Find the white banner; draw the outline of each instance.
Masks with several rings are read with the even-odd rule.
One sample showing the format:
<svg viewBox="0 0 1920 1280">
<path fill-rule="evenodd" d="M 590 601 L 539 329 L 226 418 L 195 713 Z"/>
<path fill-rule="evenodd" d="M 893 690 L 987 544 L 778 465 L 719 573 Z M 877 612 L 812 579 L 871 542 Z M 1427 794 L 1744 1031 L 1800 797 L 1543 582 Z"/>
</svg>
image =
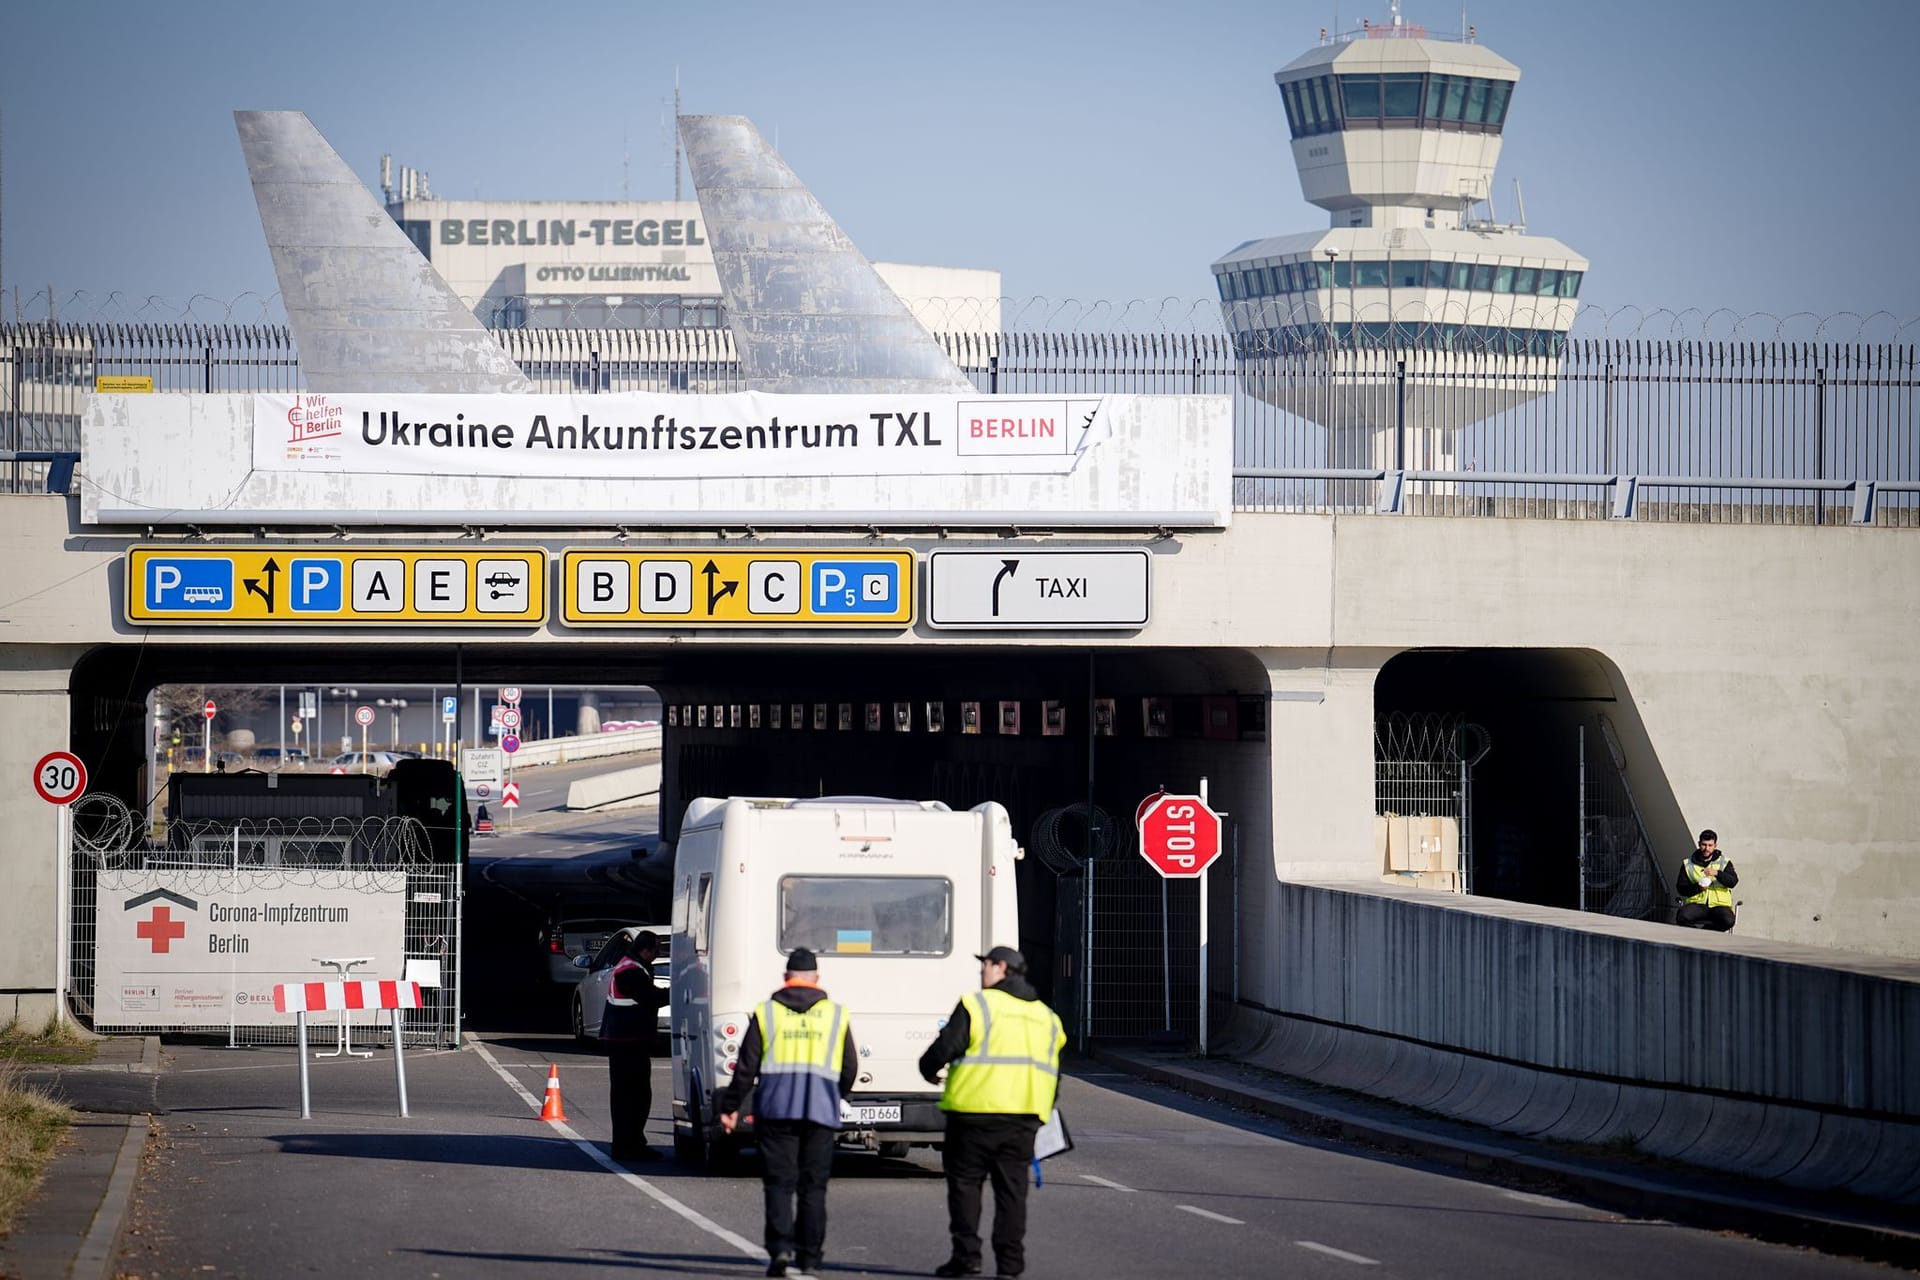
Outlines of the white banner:
<svg viewBox="0 0 1920 1280">
<path fill-rule="evenodd" d="M 350 976 L 398 980 L 402 975 L 405 933 L 406 873 L 243 867 L 237 870 L 189 869 L 103 872 L 96 890 L 95 1025 L 99 1027 L 256 1025 L 289 1020 L 273 1012 L 272 987 L 280 983 L 330 979 L 339 975 L 321 960 L 366 959 Z M 380 1016 L 354 1015 L 361 1022 Z"/>
<path fill-rule="evenodd" d="M 680 478 L 824 476 L 1065 474 L 1111 433 L 1104 401 L 1097 397 L 934 396 L 620 393 L 601 395 L 500 395 L 262 394 L 254 397 L 252 466 L 259 471 L 348 474 L 515 477 Z"/>
</svg>

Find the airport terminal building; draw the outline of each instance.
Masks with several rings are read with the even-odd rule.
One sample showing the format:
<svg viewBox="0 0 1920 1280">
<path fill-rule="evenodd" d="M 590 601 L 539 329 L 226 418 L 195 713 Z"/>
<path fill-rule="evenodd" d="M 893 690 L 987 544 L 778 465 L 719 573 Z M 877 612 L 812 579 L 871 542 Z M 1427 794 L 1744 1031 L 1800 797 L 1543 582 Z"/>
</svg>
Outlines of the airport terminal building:
<svg viewBox="0 0 1920 1280">
<path fill-rule="evenodd" d="M 725 324 L 719 281 L 700 208 L 696 201 L 464 201 L 403 197 L 389 200 L 386 209 L 457 294 L 470 303 L 482 322 L 493 328 L 717 328 Z M 875 263 L 876 272 L 928 328 L 936 332 L 999 332 L 1000 275 L 992 270 Z"/>
</svg>

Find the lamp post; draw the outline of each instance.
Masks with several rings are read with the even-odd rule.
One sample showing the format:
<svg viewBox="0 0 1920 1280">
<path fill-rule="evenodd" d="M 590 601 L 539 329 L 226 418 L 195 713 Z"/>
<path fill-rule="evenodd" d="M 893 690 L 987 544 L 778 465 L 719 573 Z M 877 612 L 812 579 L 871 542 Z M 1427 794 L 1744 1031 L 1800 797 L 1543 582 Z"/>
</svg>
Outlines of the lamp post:
<svg viewBox="0 0 1920 1280">
<path fill-rule="evenodd" d="M 352 712 L 351 702 L 359 697 L 358 688 L 333 687 L 328 690 L 329 695 L 342 699 L 342 719 L 343 729 L 342 740 L 342 752 L 351 750 L 351 734 L 350 723 Z"/>
</svg>

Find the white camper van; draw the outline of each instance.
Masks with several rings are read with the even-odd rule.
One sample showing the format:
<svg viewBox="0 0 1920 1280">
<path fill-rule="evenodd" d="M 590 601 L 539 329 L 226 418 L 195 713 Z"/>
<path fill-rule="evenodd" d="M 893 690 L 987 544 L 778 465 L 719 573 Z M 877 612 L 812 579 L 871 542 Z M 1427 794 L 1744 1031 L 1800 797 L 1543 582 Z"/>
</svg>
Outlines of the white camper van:
<svg viewBox="0 0 1920 1280">
<path fill-rule="evenodd" d="M 959 997 L 979 985 L 978 955 L 994 945 L 1018 946 L 1014 862 L 1021 857 L 1006 810 L 994 802 L 956 813 L 940 803 L 860 797 L 785 799 L 733 797 L 690 802 L 675 853 L 672 910 L 672 1088 L 676 1155 L 697 1167 L 728 1151 L 749 1131 L 746 1106 L 735 1138 L 723 1142 L 713 1110 L 715 1091 L 729 1081 L 749 1016 L 781 984 L 787 953 L 804 946 L 818 955 L 821 985 L 848 1008 L 859 1054 L 858 1084 L 844 1116 L 843 1140 L 899 1155 L 911 1144 L 938 1143 L 944 1130 L 938 1088 L 922 1080 L 916 1064 Z"/>
</svg>

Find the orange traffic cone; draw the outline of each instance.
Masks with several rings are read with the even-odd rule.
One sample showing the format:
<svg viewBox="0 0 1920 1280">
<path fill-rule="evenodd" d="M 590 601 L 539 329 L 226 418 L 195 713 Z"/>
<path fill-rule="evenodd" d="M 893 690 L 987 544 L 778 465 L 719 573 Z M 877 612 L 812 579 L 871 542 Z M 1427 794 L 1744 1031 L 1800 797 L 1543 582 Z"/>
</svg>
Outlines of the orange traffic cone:
<svg viewBox="0 0 1920 1280">
<path fill-rule="evenodd" d="M 567 1117 L 564 1112 L 562 1096 L 559 1080 L 557 1064 L 550 1064 L 548 1081 L 542 1110 L 538 1118 L 541 1122 L 552 1121 L 567 1122 Z"/>
</svg>

